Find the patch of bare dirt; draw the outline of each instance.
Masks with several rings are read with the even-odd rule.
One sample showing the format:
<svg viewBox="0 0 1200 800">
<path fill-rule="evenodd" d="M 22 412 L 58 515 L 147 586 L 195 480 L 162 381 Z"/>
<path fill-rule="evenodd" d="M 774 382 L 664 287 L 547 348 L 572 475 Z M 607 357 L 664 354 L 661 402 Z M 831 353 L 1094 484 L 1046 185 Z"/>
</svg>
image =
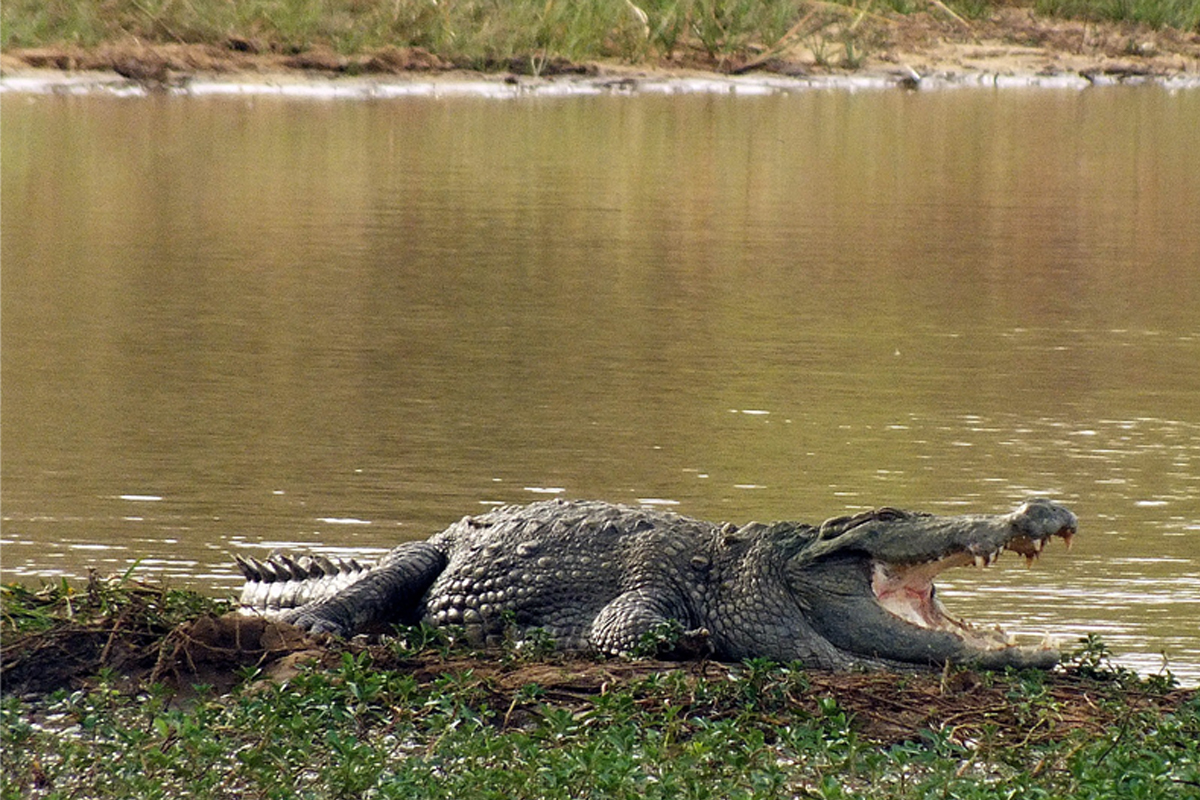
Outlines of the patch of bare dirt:
<svg viewBox="0 0 1200 800">
<path fill-rule="evenodd" d="M 1027 8 L 1006 8 L 987 19 L 967 21 L 919 13 L 897 27 L 877 56 L 882 61 L 908 65 L 923 75 L 936 72 L 969 72 L 1007 74 L 1051 74 L 1168 75 L 1200 72 L 1200 34 L 1168 29 L 1158 30 L 1130 23 L 1095 23 L 1039 17 Z"/>
<path fill-rule="evenodd" d="M 431 76 L 472 68 L 515 75 L 668 75 L 683 71 L 738 73 L 758 71 L 789 75 L 866 74 L 922 77 L 932 75 L 1060 75 L 1127 77 L 1200 76 L 1200 33 L 1122 23 L 1098 23 L 1042 17 L 1025 8 L 1002 8 L 988 18 L 967 20 L 948 11 L 937 11 L 936 4 L 929 13 L 850 16 L 847 11 L 825 10 L 805 18 L 779 42 L 737 55 L 707 53 L 695 47 L 682 49 L 656 63 L 631 65 L 619 63 L 577 64 L 560 59 L 517 58 L 489 64 L 458 64 L 421 49 L 393 47 L 347 57 L 320 46 L 301 53 L 276 53 L 265 43 L 236 36 L 213 44 L 150 44 L 138 41 L 110 43 L 89 50 L 70 46 L 12 50 L 0 56 L 0 69 L 7 75 L 36 68 L 74 72 L 105 71 L 151 85 L 172 85 L 198 75 L 260 76 L 271 75 L 320 75 Z"/>
</svg>

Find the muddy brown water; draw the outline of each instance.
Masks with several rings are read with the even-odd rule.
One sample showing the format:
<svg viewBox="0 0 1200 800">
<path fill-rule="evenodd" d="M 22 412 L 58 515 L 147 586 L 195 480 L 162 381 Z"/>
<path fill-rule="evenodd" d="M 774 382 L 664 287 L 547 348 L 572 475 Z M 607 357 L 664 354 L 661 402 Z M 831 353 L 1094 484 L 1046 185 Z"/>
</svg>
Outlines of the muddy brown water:
<svg viewBox="0 0 1200 800">
<path fill-rule="evenodd" d="M 650 503 L 714 520 L 819 519 L 882 503 L 947 513 L 1006 510 L 1028 494 L 1052 495 L 1076 509 L 1083 527 L 1071 554 L 1055 546 L 1030 570 L 1011 554 L 989 570 L 955 570 L 938 582 L 953 611 L 1027 636 L 1102 634 L 1125 664 L 1200 681 L 1200 158 L 1200 91 L 1121 87 L 1089 90 L 811 91 L 739 98 L 721 95 L 402 99 L 348 102 L 249 97 L 2 95 L 2 562 L 5 581 L 128 571 L 226 595 L 237 585 L 229 555 L 298 547 L 369 556 L 492 505 L 558 496 Z"/>
</svg>

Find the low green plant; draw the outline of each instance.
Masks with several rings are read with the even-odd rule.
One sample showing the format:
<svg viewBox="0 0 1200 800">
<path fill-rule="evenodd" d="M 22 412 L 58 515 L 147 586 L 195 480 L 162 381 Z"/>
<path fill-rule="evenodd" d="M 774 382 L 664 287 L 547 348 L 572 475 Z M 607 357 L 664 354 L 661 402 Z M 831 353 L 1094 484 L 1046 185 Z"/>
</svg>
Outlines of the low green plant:
<svg viewBox="0 0 1200 800">
<path fill-rule="evenodd" d="M 948 672 L 944 675 L 831 675 L 757 659 L 734 665 L 705 663 L 664 670 L 637 662 L 617 663 L 637 676 L 589 685 L 570 674 L 554 687 L 539 679 L 515 680 L 521 668 L 543 678 L 575 669 L 609 674 L 609 667 L 586 661 L 541 664 L 518 653 L 482 656 L 435 629 L 405 628 L 402 645 L 331 649 L 323 667 L 309 666 L 285 681 L 266 681 L 256 668 L 242 671 L 243 680 L 225 695 L 202 691 L 184 700 L 162 686 L 134 684 L 110 667 L 89 678 L 84 687 L 31 697 L 0 698 L 0 798 L 46 797 L 343 798 L 612 798 L 803 797 L 914 800 L 934 797 L 1172 798 L 1195 796 L 1200 788 L 1200 695 L 1112 667 L 1104 641 L 1089 636 L 1064 674 Z M 29 633 L 96 617 L 105 606 L 119 617 L 160 594 L 144 587 L 104 583 L 90 596 L 62 584 L 35 590 L 10 589 L 3 594 L 5 625 L 21 623 Z M 903 715 L 926 720 L 899 732 L 870 725 Z M 205 602 L 180 595 L 177 609 L 205 606 Z M 1075 719 L 1084 709 L 1097 715 L 1094 721 Z"/>
<path fill-rule="evenodd" d="M 168 628 L 180 622 L 207 613 L 219 614 L 229 609 L 229 604 L 191 591 L 141 584 L 132 580 L 132 568 L 120 577 L 102 578 L 93 574 L 82 589 L 73 586 L 65 579 L 43 583 L 35 588 L 16 583 L 0 585 L 0 629 L 5 633 L 29 633 L 44 631 L 68 621 L 83 624 L 111 617 L 135 605 L 144 624 L 151 627 Z"/>
<path fill-rule="evenodd" d="M 1138 22 L 1154 27 L 1170 26 L 1183 30 L 1200 31 L 1200 0 L 1035 0 L 1034 8 L 1040 13 L 1056 16 L 1101 21 L 1125 21 Z"/>
<path fill-rule="evenodd" d="M 660 656 L 664 653 L 668 653 L 675 649 L 685 632 L 682 624 L 677 620 L 672 619 L 658 624 L 642 634 L 633 651 L 633 656 L 644 658 Z"/>
<path fill-rule="evenodd" d="M 1012 796 L 1175 798 L 1200 784 L 1200 707 L 1195 698 L 1169 714 L 1131 713 L 1103 736 L 1071 734 L 1033 747 L 960 742 L 949 728 L 930 729 L 923 737 L 882 747 L 860 738 L 852 714 L 833 696 L 818 697 L 813 715 L 797 714 L 782 691 L 767 690 L 734 706 L 697 703 L 687 681 L 672 674 L 614 689 L 584 708 L 554 704 L 536 684 L 515 692 L 513 701 L 529 708 L 519 724 L 508 724 L 506 709 L 488 705 L 489 689 L 467 670 L 421 685 L 405 674 L 378 669 L 367 656 L 346 656 L 332 670 L 308 670 L 286 684 L 248 685 L 224 697 L 201 699 L 186 709 L 173 707 L 151 692 L 126 697 L 102 679 L 90 690 L 59 694 L 37 705 L 7 697 L 1 705 L 4 798 L 34 793 L 49 797 L 112 796 L 225 798 L 291 796 L 417 798 L 532 798 L 580 796 L 630 798 L 815 796 L 875 798 L 994 797 L 997 784 Z M 797 686 L 790 670 L 761 663 L 747 665 L 740 675 L 712 681 L 733 685 L 748 679 L 765 686 Z M 1036 708 L 1044 699 L 1033 694 L 1027 700 Z"/>
</svg>

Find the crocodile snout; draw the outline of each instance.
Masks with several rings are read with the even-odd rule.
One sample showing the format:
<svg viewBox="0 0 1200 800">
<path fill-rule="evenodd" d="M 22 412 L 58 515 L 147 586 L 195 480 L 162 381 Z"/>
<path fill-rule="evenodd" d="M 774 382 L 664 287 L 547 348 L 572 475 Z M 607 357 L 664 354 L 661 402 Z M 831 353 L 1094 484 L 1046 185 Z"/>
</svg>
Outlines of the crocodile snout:
<svg viewBox="0 0 1200 800">
<path fill-rule="evenodd" d="M 1033 498 L 1022 504 L 1012 515 L 1012 525 L 1018 536 L 1008 544 L 1008 548 L 1024 554 L 1027 558 L 1034 557 L 1040 553 L 1046 540 L 1053 536 L 1061 537 L 1069 549 L 1078 527 L 1077 516 L 1066 508 L 1045 498 Z"/>
</svg>

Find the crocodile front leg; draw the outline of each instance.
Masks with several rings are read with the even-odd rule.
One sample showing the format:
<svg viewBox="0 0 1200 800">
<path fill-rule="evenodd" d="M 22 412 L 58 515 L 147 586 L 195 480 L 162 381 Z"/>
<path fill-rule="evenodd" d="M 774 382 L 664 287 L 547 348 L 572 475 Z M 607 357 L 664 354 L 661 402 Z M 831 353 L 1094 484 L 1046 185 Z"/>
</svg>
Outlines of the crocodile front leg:
<svg viewBox="0 0 1200 800">
<path fill-rule="evenodd" d="M 643 589 L 634 589 L 625 592 L 615 598 L 603 608 L 592 623 L 589 639 L 593 647 L 605 654 L 630 654 L 646 643 L 645 636 L 675 621 L 683 627 L 676 640 L 659 642 L 655 656 L 672 660 L 687 660 L 712 654 L 709 630 L 695 627 L 688 614 L 669 601 Z"/>
</svg>

